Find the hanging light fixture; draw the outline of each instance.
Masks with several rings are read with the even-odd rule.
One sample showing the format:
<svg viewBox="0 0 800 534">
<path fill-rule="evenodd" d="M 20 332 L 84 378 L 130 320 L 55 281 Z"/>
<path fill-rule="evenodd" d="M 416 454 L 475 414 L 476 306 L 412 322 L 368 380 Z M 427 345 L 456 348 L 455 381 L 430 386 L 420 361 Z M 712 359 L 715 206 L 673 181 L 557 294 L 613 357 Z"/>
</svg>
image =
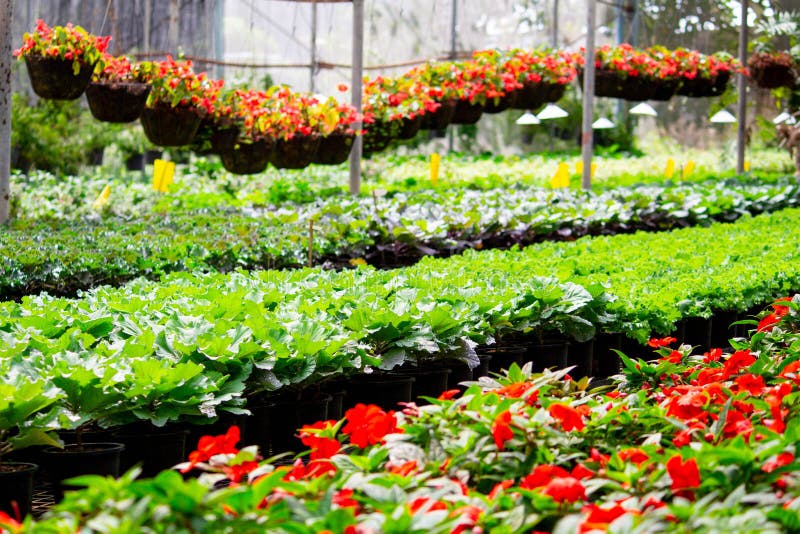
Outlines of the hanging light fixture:
<svg viewBox="0 0 800 534">
<path fill-rule="evenodd" d="M 569 116 L 568 112 L 564 110 L 558 106 L 552 103 L 548 103 L 546 107 L 536 116 L 540 120 L 547 120 L 563 118 Z"/>
<path fill-rule="evenodd" d="M 796 124 L 796 118 L 792 115 L 787 112 L 788 111 L 784 111 L 774 118 L 772 122 L 777 125 L 785 123 L 791 125 Z"/>
<path fill-rule="evenodd" d="M 655 109 L 646 102 L 642 102 L 630 109 L 630 113 L 632 114 L 650 116 L 656 117 L 658 115 Z"/>
<path fill-rule="evenodd" d="M 726 110 L 724 108 L 715 114 L 710 118 L 710 122 L 715 123 L 722 124 L 733 123 L 737 122 L 736 117 Z"/>
<path fill-rule="evenodd" d="M 602 117 L 594 122 L 592 126 L 593 129 L 611 129 L 615 127 L 615 124 L 610 120 L 604 117 Z"/>
<path fill-rule="evenodd" d="M 515 121 L 517 125 L 537 125 L 541 123 L 538 117 L 529 111 L 527 111 Z"/>
</svg>

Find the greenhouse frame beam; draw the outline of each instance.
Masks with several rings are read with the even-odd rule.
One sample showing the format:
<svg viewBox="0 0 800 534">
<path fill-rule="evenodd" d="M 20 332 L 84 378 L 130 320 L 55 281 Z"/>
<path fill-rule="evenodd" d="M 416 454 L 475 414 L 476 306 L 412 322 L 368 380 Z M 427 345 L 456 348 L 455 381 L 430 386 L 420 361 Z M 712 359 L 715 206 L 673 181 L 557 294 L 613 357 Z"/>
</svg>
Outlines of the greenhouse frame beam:
<svg viewBox="0 0 800 534">
<path fill-rule="evenodd" d="M 747 85 L 744 73 L 739 73 L 737 79 L 738 102 L 737 147 L 737 164 L 736 168 L 737 174 L 744 174 L 745 165 L 747 127 Z M 746 65 L 747 61 L 748 27 L 747 17 L 748 11 L 748 0 L 741 0 L 741 21 L 739 37 L 739 60 L 742 65 Z"/>
<path fill-rule="evenodd" d="M 12 32 L 8 30 L 12 27 L 13 19 L 13 0 L 0 0 L 0 27 L 6 28 L 0 37 L 0 224 L 5 223 L 9 218 L 11 147 L 11 104 Z"/>
<path fill-rule="evenodd" d="M 356 110 L 362 110 L 363 59 L 364 0 L 352 0 L 353 6 L 353 39 L 352 50 L 351 103 Z M 352 195 L 360 195 L 361 181 L 361 161 L 363 150 L 363 135 L 356 135 L 350 155 L 350 166 L 349 189 Z M 354 126 L 355 131 L 361 131 L 363 124 L 359 120 Z"/>
<path fill-rule="evenodd" d="M 582 173 L 582 189 L 591 191 L 591 172 L 593 152 L 593 126 L 595 71 L 595 35 L 596 13 L 596 0 L 589 0 L 587 4 L 587 28 L 585 52 L 585 58 L 583 92 L 582 131 L 581 141 L 583 166 Z"/>
</svg>

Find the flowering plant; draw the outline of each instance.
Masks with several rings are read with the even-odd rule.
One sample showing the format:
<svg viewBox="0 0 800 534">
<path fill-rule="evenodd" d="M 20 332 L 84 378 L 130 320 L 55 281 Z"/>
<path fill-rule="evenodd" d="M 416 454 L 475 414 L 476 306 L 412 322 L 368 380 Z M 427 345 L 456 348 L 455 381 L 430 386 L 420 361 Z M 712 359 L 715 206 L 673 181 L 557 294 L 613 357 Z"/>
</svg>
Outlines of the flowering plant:
<svg viewBox="0 0 800 534">
<path fill-rule="evenodd" d="M 122 82 L 126 83 L 137 82 L 144 82 L 145 76 L 141 64 L 135 62 L 131 62 L 129 58 L 125 56 L 115 56 L 105 53 L 104 52 L 93 75 L 93 81 L 110 83 L 111 82 Z"/>
<path fill-rule="evenodd" d="M 622 44 L 615 46 L 603 45 L 596 50 L 595 68 L 614 72 L 623 78 L 641 78 L 654 79 L 660 77 L 660 63 L 647 53 L 637 49 L 628 44 Z"/>
<path fill-rule="evenodd" d="M 191 61 L 176 61 L 168 55 L 166 60 L 159 62 L 145 62 L 140 65 L 140 78 L 152 86 L 147 102 L 148 107 L 153 107 L 159 105 L 166 105 L 171 107 L 184 106 L 194 107 L 205 114 L 213 114 L 220 91 L 224 84 L 224 80 L 213 80 L 207 77 L 206 73 L 194 73 Z"/>
<path fill-rule="evenodd" d="M 71 25 L 50 27 L 40 18 L 33 33 L 26 32 L 23 36 L 23 45 L 14 51 L 13 55 L 18 58 L 24 58 L 34 56 L 40 56 L 46 58 L 55 58 L 73 61 L 73 69 L 76 74 L 79 72 L 81 64 L 92 66 L 99 61 L 107 49 L 111 36 L 94 36 L 81 27 Z"/>
<path fill-rule="evenodd" d="M 573 80 L 577 74 L 576 66 L 580 64 L 580 56 L 576 53 L 546 49 L 529 50 L 525 49 L 513 49 L 508 52 L 512 56 L 506 64 L 511 71 L 516 74 L 519 83 L 532 82 L 556 83 L 561 85 L 565 85 Z"/>
<path fill-rule="evenodd" d="M 57 526 L 73 532 L 96 517 L 120 514 L 124 509 L 153 509 L 141 518 L 141 526 L 166 521 L 255 526 L 272 532 L 395 532 L 624 532 L 703 531 L 712 526 L 720 531 L 786 531 L 800 523 L 800 464 L 797 443 L 800 355 L 796 349 L 800 336 L 800 296 L 778 301 L 755 322 L 750 340 L 733 340 L 733 351 L 714 349 L 699 355 L 671 338 L 649 340 L 659 359 L 649 362 L 622 357 L 623 373 L 615 378 L 615 388 L 590 389 L 590 379 L 573 380 L 565 370 L 535 374 L 514 364 L 504 376 L 481 379 L 464 390 L 448 390 L 426 407 L 407 402 L 400 413 L 359 404 L 346 412 L 343 421 L 323 421 L 300 428 L 299 435 L 307 449 L 290 466 L 260 459 L 255 448 L 237 448 L 238 429 L 232 428 L 225 435 L 203 437 L 180 470 L 200 469 L 201 478 L 183 483 L 175 473 L 163 473 L 155 480 L 103 492 L 96 490 L 103 479 L 86 480 L 92 487 L 64 501 L 41 525 L 42 533 Z M 163 498 L 168 483 L 173 493 L 198 495 L 194 509 L 176 505 Z M 223 478 L 231 483 L 226 489 L 214 489 Z"/>
</svg>

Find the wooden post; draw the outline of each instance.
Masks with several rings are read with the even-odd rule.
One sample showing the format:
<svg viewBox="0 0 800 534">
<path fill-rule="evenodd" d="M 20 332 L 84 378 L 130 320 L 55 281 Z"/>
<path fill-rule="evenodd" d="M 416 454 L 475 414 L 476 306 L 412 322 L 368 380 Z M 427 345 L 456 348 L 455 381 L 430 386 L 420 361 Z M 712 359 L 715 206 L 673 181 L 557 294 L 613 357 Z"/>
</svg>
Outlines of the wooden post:
<svg viewBox="0 0 800 534">
<path fill-rule="evenodd" d="M 363 60 L 364 0 L 353 0 L 353 31 L 351 89 L 351 103 L 360 114 L 362 108 Z M 363 148 L 363 137 L 359 134 L 354 141 L 350 157 L 350 179 L 349 188 L 352 195 L 360 195 L 361 179 L 361 160 Z M 353 126 L 357 131 L 362 129 L 362 123 L 358 122 Z"/>
<path fill-rule="evenodd" d="M 5 223 L 9 218 L 11 146 L 11 98 L 12 34 L 11 29 L 13 21 L 13 0 L 0 0 L 0 27 L 6 28 L 0 36 L 0 223 Z"/>
<path fill-rule="evenodd" d="M 169 52 L 176 56 L 177 56 L 178 52 L 180 37 L 180 0 L 170 0 L 169 9 L 168 39 L 170 48 Z"/>
<path fill-rule="evenodd" d="M 593 152 L 593 118 L 595 74 L 595 35 L 596 13 L 596 0 L 588 0 L 587 5 L 587 36 L 585 50 L 585 59 L 583 93 L 582 138 L 581 136 L 583 165 L 582 178 L 582 189 L 591 191 L 591 167 Z"/>
<path fill-rule="evenodd" d="M 736 170 L 739 175 L 744 173 L 746 149 L 747 125 L 747 86 L 744 74 L 740 73 L 737 78 L 738 100 L 737 148 L 737 163 Z M 747 57 L 748 25 L 747 27 L 748 0 L 741 0 L 741 23 L 739 37 L 739 60 L 742 65 L 746 65 Z"/>
</svg>

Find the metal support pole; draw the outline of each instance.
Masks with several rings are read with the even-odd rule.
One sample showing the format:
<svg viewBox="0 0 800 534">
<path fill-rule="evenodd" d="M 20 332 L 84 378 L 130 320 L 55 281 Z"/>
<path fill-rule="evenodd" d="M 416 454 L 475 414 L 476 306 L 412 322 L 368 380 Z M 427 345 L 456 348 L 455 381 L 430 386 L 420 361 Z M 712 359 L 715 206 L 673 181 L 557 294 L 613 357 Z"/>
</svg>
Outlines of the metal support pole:
<svg viewBox="0 0 800 534">
<path fill-rule="evenodd" d="M 353 0 L 353 34 L 352 57 L 352 79 L 351 84 L 352 96 L 352 105 L 361 113 L 362 107 L 363 60 L 364 1 L 365 0 Z M 362 135 L 357 135 L 350 156 L 350 193 L 357 196 L 360 192 L 361 182 L 361 160 L 363 148 L 363 139 Z M 358 122 L 353 127 L 358 131 L 362 130 L 362 123 Z"/>
<path fill-rule="evenodd" d="M 144 23 L 143 34 L 144 42 L 143 46 L 145 54 L 150 53 L 151 33 L 152 5 L 152 0 L 144 0 Z"/>
<path fill-rule="evenodd" d="M 585 57 L 583 99 L 582 136 L 582 159 L 583 163 L 582 180 L 582 188 L 587 191 L 591 189 L 591 167 L 593 152 L 593 130 L 595 70 L 595 35 L 596 13 L 596 0 L 588 0 L 587 5 L 587 37 L 585 49 Z"/>
<path fill-rule="evenodd" d="M 0 36 L 0 223 L 5 223 L 9 218 L 11 146 L 11 100 L 12 34 L 11 30 L 13 22 L 13 0 L 0 0 L 0 27 L 7 29 Z"/>
<path fill-rule="evenodd" d="M 559 0 L 553 0 L 552 13 L 552 23 L 551 46 L 554 50 L 559 49 L 559 44 L 558 40 L 559 34 Z M 549 149 L 552 153 L 555 148 L 555 125 L 553 121 L 549 121 L 548 127 Z"/>
<path fill-rule="evenodd" d="M 737 163 L 736 169 L 739 174 L 744 173 L 746 147 L 747 125 L 747 87 L 744 75 L 740 73 L 737 80 L 738 96 L 737 153 Z M 741 0 L 741 22 L 739 38 L 739 60 L 742 65 L 746 64 L 747 58 L 748 24 L 747 26 L 748 0 Z"/>
<path fill-rule="evenodd" d="M 450 47 L 450 59 L 455 61 L 456 57 L 457 35 L 458 0 L 452 0 L 451 5 L 451 24 Z M 448 137 L 448 152 L 453 152 L 455 140 L 455 132 L 456 126 L 452 124 L 449 128 Z"/>
<path fill-rule="evenodd" d="M 623 11 L 625 0 L 617 0 L 616 29 L 616 44 L 618 45 L 623 43 L 625 39 L 625 21 Z M 616 104 L 616 112 L 618 125 L 619 124 L 627 126 L 625 119 L 626 100 L 622 99 L 617 99 Z"/>
<path fill-rule="evenodd" d="M 214 5 L 214 59 L 220 62 L 224 61 L 224 24 L 225 0 L 215 0 Z M 221 63 L 215 66 L 215 77 L 218 79 L 224 79 L 225 76 L 224 67 Z"/>
<path fill-rule="evenodd" d="M 169 9 L 169 13 L 168 36 L 170 52 L 175 55 L 177 55 L 179 46 L 180 36 L 180 0 L 170 0 Z"/>
<path fill-rule="evenodd" d="M 312 0 L 311 11 L 311 35 L 310 58 L 310 92 L 314 93 L 316 90 L 316 79 L 315 81 L 317 70 L 317 36 L 318 14 L 317 0 Z"/>
</svg>

